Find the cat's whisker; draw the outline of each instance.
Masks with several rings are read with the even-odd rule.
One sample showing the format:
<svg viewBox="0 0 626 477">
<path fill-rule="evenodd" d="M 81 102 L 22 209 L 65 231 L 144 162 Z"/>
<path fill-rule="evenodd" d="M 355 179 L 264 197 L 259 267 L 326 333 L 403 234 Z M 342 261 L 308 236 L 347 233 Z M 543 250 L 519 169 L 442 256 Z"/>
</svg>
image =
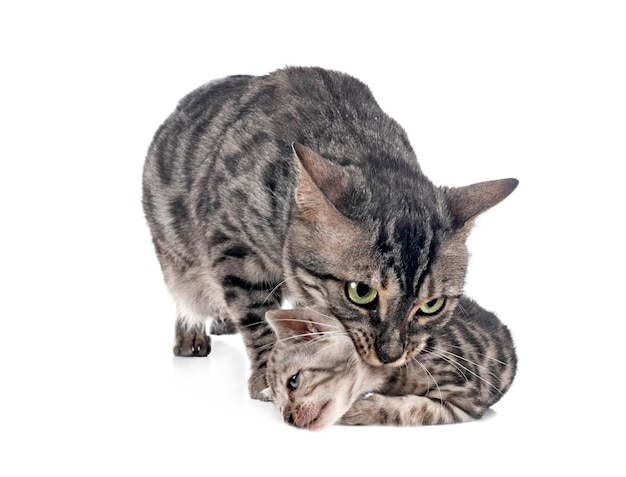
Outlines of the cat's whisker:
<svg viewBox="0 0 626 477">
<path fill-rule="evenodd" d="M 469 313 L 460 302 L 457 305 L 458 309 L 460 309 L 463 313 L 466 318 L 471 319 L 471 317 Z"/>
<path fill-rule="evenodd" d="M 480 357 L 497 363 L 503 366 L 508 367 L 509 363 L 503 361 L 497 358 L 487 354 L 474 351 L 474 355 L 475 354 Z M 463 350 L 463 346 L 453 345 L 450 344 L 449 346 L 456 349 Z M 454 355 L 460 357 L 462 356 Z M 454 353 L 448 352 L 452 354 Z M 442 351 L 444 350 L 439 350 Z"/>
<path fill-rule="evenodd" d="M 290 280 L 297 279 L 298 277 L 294 275 L 286 278 L 277 284 L 269 293 L 262 302 L 264 306 L 267 302 L 276 291 L 284 284 Z"/>
<path fill-rule="evenodd" d="M 462 375 L 466 382 L 470 382 L 467 376 L 463 371 L 463 369 L 459 366 L 457 366 L 456 362 L 443 356 L 436 354 L 434 351 L 430 350 L 426 350 L 425 352 L 445 361 L 452 366 L 458 371 L 460 375 Z"/>
<path fill-rule="evenodd" d="M 410 362 L 416 362 L 424 371 L 427 375 L 427 378 L 432 379 L 433 382 L 438 391 L 439 397 L 440 400 L 443 401 L 443 395 L 437 381 L 431 373 L 426 367 L 425 365 L 421 363 L 417 357 L 413 357 Z"/>
<path fill-rule="evenodd" d="M 252 322 L 245 325 L 238 325 L 239 329 L 245 329 L 254 327 L 265 323 L 266 322 L 262 319 L 257 320 L 259 321 Z"/>
<path fill-rule="evenodd" d="M 503 394 L 501 390 L 495 385 L 490 381 L 477 373 L 473 371 L 469 368 L 455 361 L 455 364 L 451 363 L 450 358 L 446 358 L 445 356 L 435 353 L 431 350 L 427 351 L 434 356 L 438 357 L 438 358 L 442 359 L 451 364 L 456 368 L 459 366 L 470 374 L 478 379 L 488 386 L 490 387 L 500 394 Z"/>
<path fill-rule="evenodd" d="M 466 362 L 480 369 L 493 376 L 497 379 L 500 380 L 499 376 L 497 374 L 490 370 L 485 366 L 479 364 L 465 357 L 451 352 L 444 349 L 436 348 L 432 348 L 438 352 Z M 499 359 L 495 361 L 500 362 Z M 484 356 L 487 357 L 489 356 Z"/>
</svg>

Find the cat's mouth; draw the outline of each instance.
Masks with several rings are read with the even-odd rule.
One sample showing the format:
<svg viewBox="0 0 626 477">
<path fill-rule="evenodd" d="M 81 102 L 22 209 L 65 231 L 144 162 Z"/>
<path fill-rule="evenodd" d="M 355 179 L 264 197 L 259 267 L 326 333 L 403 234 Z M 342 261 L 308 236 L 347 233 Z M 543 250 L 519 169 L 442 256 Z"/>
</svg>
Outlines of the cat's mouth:
<svg viewBox="0 0 626 477">
<path fill-rule="evenodd" d="M 327 401 L 315 411 L 315 409 L 308 406 L 298 408 L 291 412 L 287 413 L 285 417 L 287 422 L 293 426 L 309 430 L 317 430 L 327 426 L 328 424 L 324 418 L 327 410 L 332 403 L 332 399 Z"/>
</svg>

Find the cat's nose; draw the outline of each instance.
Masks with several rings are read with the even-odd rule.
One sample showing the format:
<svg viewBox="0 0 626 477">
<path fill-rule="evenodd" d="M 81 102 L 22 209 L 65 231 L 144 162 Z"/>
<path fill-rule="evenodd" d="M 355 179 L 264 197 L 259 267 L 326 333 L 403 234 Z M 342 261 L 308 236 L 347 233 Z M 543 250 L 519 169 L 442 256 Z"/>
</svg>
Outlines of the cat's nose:
<svg viewBox="0 0 626 477">
<path fill-rule="evenodd" d="M 394 344 L 390 343 L 386 343 L 383 345 L 378 345 L 378 342 L 375 348 L 378 358 L 382 364 L 391 364 L 399 360 L 402 356 L 404 352 L 404 347 L 399 343 Z"/>
<path fill-rule="evenodd" d="M 393 353 L 389 353 L 383 349 L 378 349 L 377 353 L 379 360 L 384 364 L 391 364 L 397 361 L 402 357 L 403 353 L 403 349 L 396 350 L 395 349 Z"/>
<path fill-rule="evenodd" d="M 389 327 L 376 338 L 375 347 L 376 354 L 382 364 L 391 364 L 401 359 L 404 352 L 404 341 L 402 333 L 398 328 Z"/>
</svg>

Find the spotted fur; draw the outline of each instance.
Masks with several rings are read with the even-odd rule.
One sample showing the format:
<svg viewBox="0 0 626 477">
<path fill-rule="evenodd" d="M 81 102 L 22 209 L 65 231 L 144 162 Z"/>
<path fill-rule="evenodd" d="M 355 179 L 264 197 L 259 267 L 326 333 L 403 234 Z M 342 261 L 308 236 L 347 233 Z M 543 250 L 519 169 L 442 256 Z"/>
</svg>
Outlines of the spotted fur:
<svg viewBox="0 0 626 477">
<path fill-rule="evenodd" d="M 338 423 L 349 425 L 387 425 L 410 426 L 464 422 L 482 417 L 487 409 L 499 400 L 511 386 L 516 372 L 517 358 L 510 332 L 494 314 L 483 309 L 467 297 L 461 297 L 450 320 L 439 329 L 423 333 L 422 345 L 405 365 L 394 367 L 373 366 L 363 361 L 344 327 L 338 320 L 307 309 L 269 311 L 267 318 L 279 338 L 271 353 L 267 373 L 272 399 L 280 410 L 286 422 L 299 427 L 316 430 Z"/>
<path fill-rule="evenodd" d="M 206 84 L 186 96 L 158 130 L 148 151 L 143 174 L 143 205 L 165 281 L 177 307 L 175 355 L 204 357 L 211 349 L 204 323 L 211 316 L 213 332 L 241 331 L 251 363 L 250 396 L 261 399 L 264 388 L 267 354 L 276 338 L 264 319 L 266 311 L 277 308 L 286 299 L 296 306 L 314 306 L 342 320 L 363 359 L 374 365 L 396 365 L 410 361 L 420 343 L 418 307 L 438 296 L 447 296 L 447 305 L 436 321 L 443 324 L 451 315 L 463 287 L 467 260 L 465 241 L 475 217 L 508 196 L 518 183 L 512 178 L 455 188 L 437 187 L 422 173 L 404 130 L 380 108 L 366 84 L 343 73 L 316 68 L 289 67 L 264 76 L 232 76 Z M 379 291 L 376 306 L 359 307 L 347 299 L 345 291 L 347 282 L 365 283 Z"/>
</svg>

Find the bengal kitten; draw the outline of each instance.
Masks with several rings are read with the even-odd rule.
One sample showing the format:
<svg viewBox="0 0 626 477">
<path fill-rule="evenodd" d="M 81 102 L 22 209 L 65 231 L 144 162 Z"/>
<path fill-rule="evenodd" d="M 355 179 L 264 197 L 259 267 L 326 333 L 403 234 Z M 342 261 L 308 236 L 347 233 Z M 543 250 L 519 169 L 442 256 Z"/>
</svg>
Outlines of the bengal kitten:
<svg viewBox="0 0 626 477">
<path fill-rule="evenodd" d="M 480 418 L 488 408 L 498 401 L 510 387 L 516 372 L 517 358 L 511 334 L 495 315 L 483 309 L 469 298 L 462 296 L 451 316 L 447 319 L 439 316 L 420 328 L 418 342 L 405 364 L 396 367 L 371 365 L 361 359 L 354 343 L 340 321 L 307 309 L 269 311 L 266 316 L 278 339 L 271 352 L 266 376 L 270 387 L 268 396 L 277 405 L 285 421 L 295 426 L 315 430 L 337 423 L 353 425 L 378 424 L 408 426 L 462 422 Z M 422 316 L 429 316 L 429 309 L 438 305 L 434 299 L 422 306 L 416 314 L 418 323 Z"/>
</svg>

